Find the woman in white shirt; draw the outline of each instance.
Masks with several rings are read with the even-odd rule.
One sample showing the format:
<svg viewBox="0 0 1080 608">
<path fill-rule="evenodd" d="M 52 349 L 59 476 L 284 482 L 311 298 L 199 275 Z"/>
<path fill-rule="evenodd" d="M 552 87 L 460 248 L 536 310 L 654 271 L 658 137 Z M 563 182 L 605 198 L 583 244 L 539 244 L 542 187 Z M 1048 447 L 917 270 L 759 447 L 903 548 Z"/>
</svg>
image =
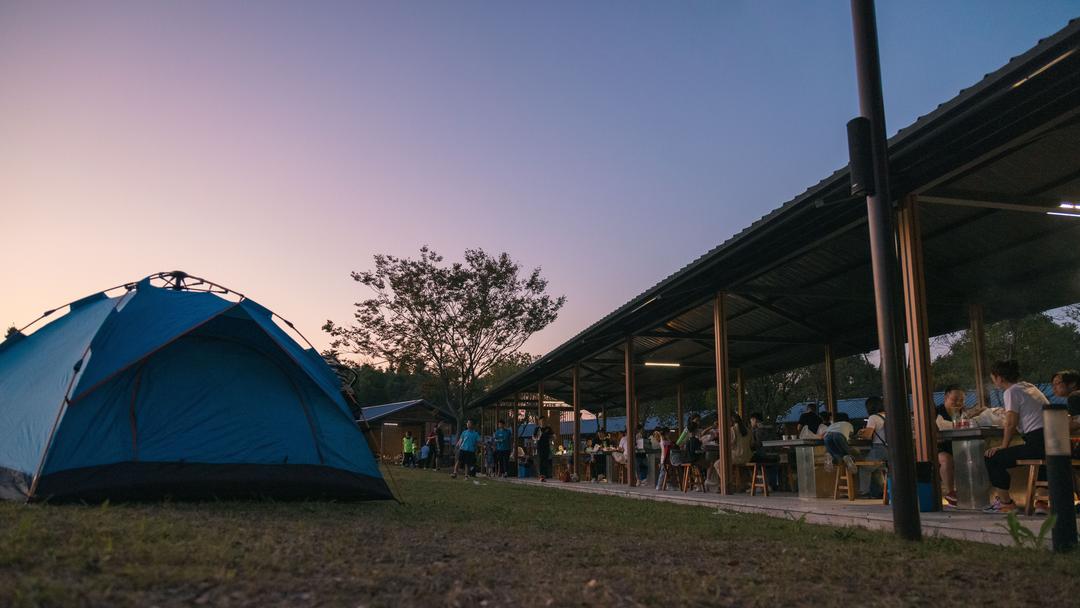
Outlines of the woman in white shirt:
<svg viewBox="0 0 1080 608">
<path fill-rule="evenodd" d="M 1000 446 L 988 448 L 985 453 L 988 475 L 995 496 L 992 504 L 986 508 L 986 512 L 1009 512 L 1017 507 L 1009 495 L 1010 479 L 1008 469 L 1016 465 L 1018 459 L 1043 459 L 1045 455 L 1042 408 L 1049 402 L 1044 394 L 1031 384 L 1020 380 L 1019 365 L 1015 360 L 993 362 L 990 369 L 991 379 L 996 388 L 1003 390 L 1003 399 L 1006 412 L 1003 435 Z M 1036 511 L 1045 514 L 1048 508 L 1045 500 L 1037 500 L 1035 505 Z M 1024 444 L 1013 446 L 1009 445 L 1018 432 L 1023 439 Z"/>
</svg>

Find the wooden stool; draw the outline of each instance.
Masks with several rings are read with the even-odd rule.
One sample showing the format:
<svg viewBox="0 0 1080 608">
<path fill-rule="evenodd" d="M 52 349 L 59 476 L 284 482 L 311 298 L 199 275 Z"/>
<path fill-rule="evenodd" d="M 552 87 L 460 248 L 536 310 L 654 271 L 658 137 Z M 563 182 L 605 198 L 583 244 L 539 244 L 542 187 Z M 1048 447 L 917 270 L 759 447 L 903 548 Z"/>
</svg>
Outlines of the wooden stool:
<svg viewBox="0 0 1080 608">
<path fill-rule="evenodd" d="M 1017 466 L 1028 466 L 1028 478 L 1026 490 L 1024 513 L 1030 516 L 1034 511 L 1035 493 L 1038 488 L 1046 488 L 1048 494 L 1048 481 L 1038 481 L 1038 474 L 1041 467 L 1045 466 L 1045 460 L 1017 460 Z M 1074 495 L 1080 498 L 1080 487 L 1078 483 L 1080 480 L 1077 476 L 1077 467 L 1080 467 L 1080 460 L 1071 460 L 1071 464 L 1074 478 Z"/>
<path fill-rule="evenodd" d="M 627 469 L 626 466 L 615 462 L 614 465 L 615 471 L 616 483 L 621 484 L 626 484 L 626 473 Z"/>
<path fill-rule="evenodd" d="M 757 488 L 761 488 L 763 490 L 764 496 L 769 497 L 769 488 L 766 477 L 766 468 L 764 463 L 751 463 L 752 468 L 751 475 L 751 480 L 750 495 L 755 497 Z"/>
<path fill-rule="evenodd" d="M 856 492 L 852 489 L 858 486 L 855 479 L 855 475 L 846 469 L 846 466 L 841 465 L 835 467 L 835 473 L 833 499 L 838 500 L 842 492 L 849 501 L 854 501 L 856 497 Z"/>
<path fill-rule="evenodd" d="M 749 484 L 745 483 L 744 475 L 750 474 L 752 481 L 752 475 L 755 465 L 755 464 L 751 462 L 739 464 L 733 466 L 733 486 L 735 492 L 741 492 L 744 485 L 746 485 L 749 489 Z"/>
<path fill-rule="evenodd" d="M 662 472 L 665 481 L 663 485 L 659 490 L 666 490 L 668 486 L 673 486 L 677 489 L 681 489 L 681 481 L 679 467 L 668 462 L 663 465 Z"/>
<path fill-rule="evenodd" d="M 680 465 L 683 471 L 682 480 L 682 491 L 685 493 L 698 486 L 703 493 L 707 492 L 705 485 L 704 480 L 698 467 L 693 464 L 685 463 Z"/>
<path fill-rule="evenodd" d="M 1045 481 L 1038 481 L 1039 470 L 1045 465 L 1045 460 L 1026 459 L 1017 461 L 1017 466 L 1028 466 L 1028 478 L 1026 488 L 1024 514 L 1029 516 L 1033 514 L 1035 493 L 1037 488 L 1048 488 L 1048 483 Z"/>
<path fill-rule="evenodd" d="M 854 461 L 856 468 L 856 473 L 849 472 L 842 462 L 836 466 L 836 471 L 834 481 L 834 488 L 833 499 L 839 499 L 842 491 L 849 501 L 855 501 L 857 494 L 854 488 L 857 488 L 857 484 L 856 475 L 859 467 L 881 467 L 884 462 L 877 460 L 872 461 Z M 885 469 L 881 468 L 883 479 L 883 504 L 889 504 L 888 497 L 889 482 L 887 473 Z"/>
</svg>

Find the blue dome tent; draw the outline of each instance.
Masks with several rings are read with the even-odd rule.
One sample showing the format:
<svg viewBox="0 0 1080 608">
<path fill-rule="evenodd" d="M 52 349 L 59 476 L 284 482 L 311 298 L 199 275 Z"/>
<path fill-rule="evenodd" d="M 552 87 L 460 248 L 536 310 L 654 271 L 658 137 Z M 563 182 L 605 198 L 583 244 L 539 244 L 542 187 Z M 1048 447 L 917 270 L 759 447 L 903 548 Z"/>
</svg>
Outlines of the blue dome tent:
<svg viewBox="0 0 1080 608">
<path fill-rule="evenodd" d="M 258 496 L 281 498 L 388 499 L 392 496 L 342 394 L 336 375 L 313 348 L 303 348 L 272 320 L 272 312 L 242 295 L 180 271 L 151 275 L 112 297 L 104 291 L 71 303 L 68 312 L 29 335 L 17 331 L 0 344 L 0 498 L 22 500 L 85 501 Z"/>
</svg>

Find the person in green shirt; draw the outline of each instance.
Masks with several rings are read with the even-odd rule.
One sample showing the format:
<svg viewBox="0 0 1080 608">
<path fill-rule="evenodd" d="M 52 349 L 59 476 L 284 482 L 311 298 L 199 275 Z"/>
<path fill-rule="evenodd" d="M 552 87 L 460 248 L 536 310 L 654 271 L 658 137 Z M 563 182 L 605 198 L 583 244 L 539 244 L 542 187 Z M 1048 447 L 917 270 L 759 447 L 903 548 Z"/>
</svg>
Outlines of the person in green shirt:
<svg viewBox="0 0 1080 608">
<path fill-rule="evenodd" d="M 402 464 L 405 467 L 415 467 L 415 441 L 410 430 L 406 434 L 402 440 L 402 449 L 403 453 Z"/>
</svg>

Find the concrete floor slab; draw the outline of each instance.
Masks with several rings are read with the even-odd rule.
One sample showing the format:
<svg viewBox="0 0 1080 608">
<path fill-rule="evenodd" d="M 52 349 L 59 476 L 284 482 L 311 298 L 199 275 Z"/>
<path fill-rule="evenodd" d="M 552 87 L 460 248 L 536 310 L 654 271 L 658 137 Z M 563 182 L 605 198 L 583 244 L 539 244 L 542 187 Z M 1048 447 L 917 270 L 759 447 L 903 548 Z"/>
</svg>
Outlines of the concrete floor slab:
<svg viewBox="0 0 1080 608">
<path fill-rule="evenodd" d="M 506 479 L 510 483 L 525 484 L 561 490 L 706 507 L 741 513 L 754 513 L 785 519 L 798 520 L 804 518 L 806 522 L 840 527 L 857 527 L 888 532 L 893 530 L 891 506 L 881 504 L 881 500 L 861 500 L 801 499 L 793 493 L 771 493 L 769 497 L 759 495 L 752 497 L 745 493 L 723 496 L 714 492 L 704 493 L 698 491 L 685 493 L 675 490 L 658 491 L 651 487 L 630 487 L 618 484 L 581 482 L 569 483 L 554 481 L 540 482 L 534 479 Z M 1013 545 L 1014 541 L 1004 526 L 1007 518 L 1003 515 L 953 509 L 937 512 L 920 513 L 924 537 L 943 537 L 1001 545 Z M 1046 518 L 1019 515 L 1019 522 L 1036 534 Z"/>
</svg>

